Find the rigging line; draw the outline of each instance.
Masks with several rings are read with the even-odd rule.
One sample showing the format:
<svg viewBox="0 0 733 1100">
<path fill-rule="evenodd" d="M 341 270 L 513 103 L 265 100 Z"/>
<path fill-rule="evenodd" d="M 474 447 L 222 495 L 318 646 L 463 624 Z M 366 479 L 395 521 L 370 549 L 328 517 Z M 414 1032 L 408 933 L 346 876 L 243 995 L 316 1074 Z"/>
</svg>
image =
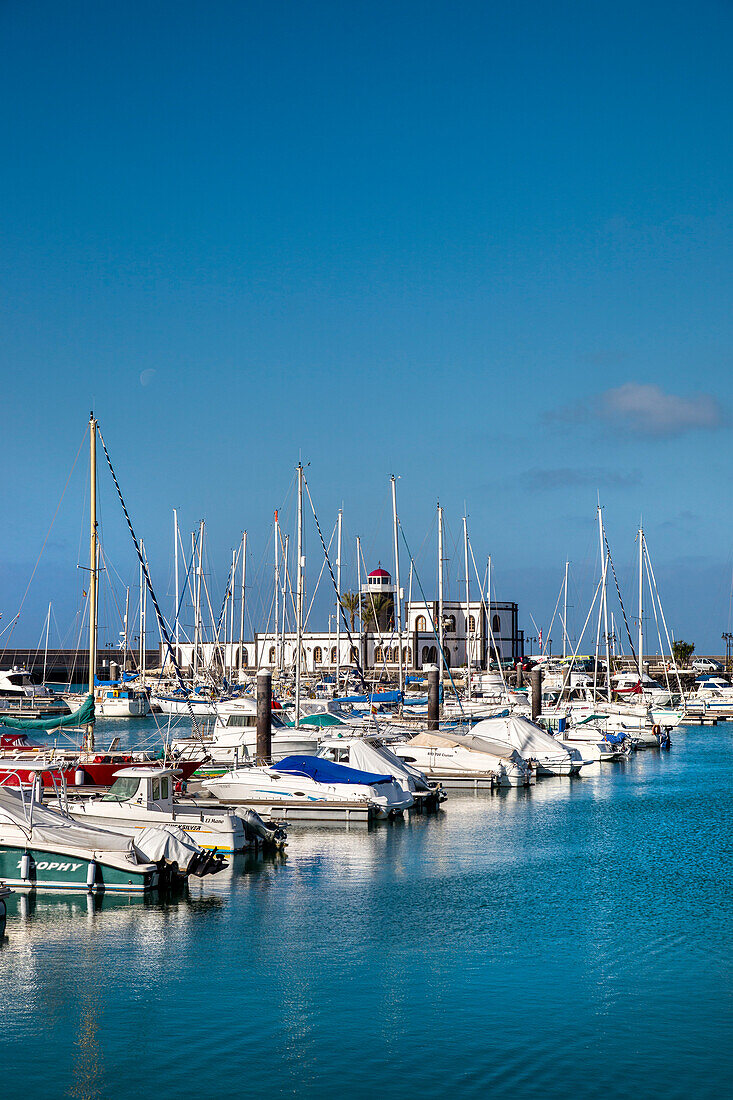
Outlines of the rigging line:
<svg viewBox="0 0 733 1100">
<path fill-rule="evenodd" d="M 314 602 L 316 598 L 325 567 L 325 559 L 324 559 L 311 599 L 311 600 L 306 612 L 303 627 L 303 631 L 307 630 L 307 628 Z M 327 548 L 330 550 L 336 533 L 337 526 L 335 525 Z"/>
<path fill-rule="evenodd" d="M 196 734 L 203 743 L 203 739 L 196 716 L 190 701 L 189 692 L 184 682 L 165 622 L 154 590 L 145 558 L 141 551 L 123 495 L 98 423 L 97 430 L 113 480 L 143 573 L 155 610 L 160 632 L 165 644 L 179 684 L 185 695 L 185 699 Z"/>
<path fill-rule="evenodd" d="M 675 656 L 666 622 L 663 608 L 657 586 L 654 571 L 645 541 L 645 554 L 652 579 L 659 603 L 659 608 L 666 637 L 673 663 L 674 670 L 677 677 L 678 687 L 684 704 L 684 696 L 682 688 L 678 665 Z"/>
<path fill-rule="evenodd" d="M 646 569 L 646 574 L 652 600 L 652 604 L 660 649 L 660 653 L 663 657 L 664 651 L 657 612 L 657 602 L 659 598 L 658 592 L 655 594 L 650 575 L 648 554 L 645 553 L 644 558 Z M 664 671 L 667 688 L 669 693 L 671 703 L 672 690 L 667 663 L 668 662 L 664 662 Z"/>
<path fill-rule="evenodd" d="M 635 649 L 628 622 L 624 605 L 619 586 L 607 536 L 604 524 L 604 540 L 609 563 L 610 563 L 616 589 L 630 646 L 634 660 L 638 664 Z"/>
<path fill-rule="evenodd" d="M 34 578 L 59 511 L 84 443 L 86 438 L 86 429 L 65 484 L 57 506 L 29 580 L 24 593 L 17 613 L 14 619 L 9 625 L 13 627 L 17 624 Z M 2 657 L 5 653 L 12 633 L 12 629 L 2 651 Z"/>
<path fill-rule="evenodd" d="M 504 672 L 502 665 L 502 659 L 497 646 L 492 624 L 491 619 L 491 592 L 488 593 L 488 607 L 485 601 L 484 596 L 485 589 L 480 580 L 474 555 L 472 543 L 469 536 L 468 543 L 475 574 L 480 587 L 481 597 L 481 606 L 486 610 L 486 620 L 491 644 L 495 654 L 500 675 L 505 693 L 508 695 L 508 687 Z M 488 563 L 485 575 L 485 583 L 489 581 L 488 574 Z"/>
<path fill-rule="evenodd" d="M 562 596 L 564 581 L 560 587 L 557 600 L 546 638 L 545 644 L 542 650 L 542 654 L 543 656 L 549 643 L 549 641 L 554 621 L 558 611 L 561 596 Z"/>
<path fill-rule="evenodd" d="M 450 682 L 454 692 L 463 717 L 466 718 L 461 699 L 452 676 L 450 667 L 445 657 L 445 653 L 435 629 L 435 625 L 431 615 L 433 631 L 442 658 L 443 664 L 449 676 Z M 413 564 L 414 572 L 424 602 L 427 607 L 427 601 L 418 572 L 416 567 L 400 521 L 398 520 L 398 527 L 403 539 L 409 558 Z"/>
<path fill-rule="evenodd" d="M 354 643 L 344 607 L 339 598 L 339 608 L 351 648 L 352 658 L 356 666 L 358 674 L 367 696 L 368 690 L 364 674 L 358 654 L 358 650 Z M 336 580 L 313 502 L 305 474 L 303 474 L 303 480 L 311 507 L 324 554 L 335 592 L 339 596 Z"/>
</svg>

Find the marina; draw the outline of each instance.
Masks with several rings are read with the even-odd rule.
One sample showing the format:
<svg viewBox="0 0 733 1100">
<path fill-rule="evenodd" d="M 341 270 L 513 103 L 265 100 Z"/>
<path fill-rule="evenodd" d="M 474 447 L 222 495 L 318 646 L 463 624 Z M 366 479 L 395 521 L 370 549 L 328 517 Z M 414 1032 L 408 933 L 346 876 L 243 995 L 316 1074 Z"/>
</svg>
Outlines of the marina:
<svg viewBox="0 0 733 1100">
<path fill-rule="evenodd" d="M 681 729 L 670 753 L 639 753 L 578 780 L 549 778 L 531 788 L 451 795 L 444 812 L 366 827 L 291 829 L 286 857 L 236 856 L 227 872 L 190 884 L 185 897 L 154 900 L 14 894 L 8 900 L 7 934 L 0 953 L 0 993 L 4 1002 L 3 1073 L 8 1095 L 41 1094 L 52 1062 L 56 1095 L 131 1098 L 139 1094 L 140 1061 L 155 1057 L 165 1097 L 183 1095 L 194 1077 L 216 1095 L 226 1095 L 238 1079 L 256 1096 L 372 1097 L 374 1080 L 389 1075 L 417 1083 L 428 1100 L 442 1098 L 447 1080 L 463 1097 L 565 1096 L 571 1092 L 622 1099 L 632 1090 L 648 1095 L 715 1097 L 725 1093 L 732 1067 L 729 1043 L 731 926 L 723 904 L 728 892 L 732 727 Z M 610 1033 L 621 1056 L 609 1074 L 598 1042 Z M 186 1057 L 159 1036 L 187 1032 Z M 43 1035 L 44 1059 L 27 1059 L 25 1046 Z M 140 1027 L 141 1015 L 155 1013 L 156 1032 Z M 192 1029 L 192 1016 L 201 1003 L 208 1007 Z M 273 1051 L 282 1052 L 273 1076 Z"/>
</svg>

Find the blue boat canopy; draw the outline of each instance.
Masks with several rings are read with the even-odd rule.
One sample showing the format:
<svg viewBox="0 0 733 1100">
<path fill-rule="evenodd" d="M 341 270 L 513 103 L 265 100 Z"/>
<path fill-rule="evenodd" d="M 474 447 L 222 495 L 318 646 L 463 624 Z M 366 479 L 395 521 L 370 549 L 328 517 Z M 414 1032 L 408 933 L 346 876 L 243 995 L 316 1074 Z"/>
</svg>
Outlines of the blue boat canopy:
<svg viewBox="0 0 733 1100">
<path fill-rule="evenodd" d="M 278 771 L 288 774 L 298 774 L 307 776 L 318 782 L 373 785 L 392 782 L 392 775 L 381 775 L 360 771 L 349 767 L 320 757 L 294 755 L 285 758 L 272 766 Z"/>
<path fill-rule="evenodd" d="M 396 690 L 378 693 L 374 693 L 369 695 L 355 695 L 347 697 L 340 697 L 338 702 L 345 703 L 353 703 L 357 702 L 364 703 L 399 703 L 402 698 L 400 691 Z"/>
</svg>

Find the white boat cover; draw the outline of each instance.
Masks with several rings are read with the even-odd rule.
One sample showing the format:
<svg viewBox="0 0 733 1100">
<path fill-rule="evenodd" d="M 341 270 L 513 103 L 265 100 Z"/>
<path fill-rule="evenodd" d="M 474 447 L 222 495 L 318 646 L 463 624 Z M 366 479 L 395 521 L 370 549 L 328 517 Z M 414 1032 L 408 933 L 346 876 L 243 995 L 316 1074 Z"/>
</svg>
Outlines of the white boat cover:
<svg viewBox="0 0 733 1100">
<path fill-rule="evenodd" d="M 21 794 L 2 786 L 0 790 L 0 829 L 3 822 L 19 827 L 27 835 L 30 842 L 34 841 L 48 845 L 59 844 L 80 849 L 87 849 L 91 852 L 115 852 L 128 854 L 134 864 L 138 862 L 131 838 L 107 829 L 78 822 L 66 814 L 35 802 L 30 813 L 28 801 L 24 804 Z M 32 823 L 29 829 L 29 816 Z"/>
<path fill-rule="evenodd" d="M 145 862 L 156 863 L 163 859 L 169 864 L 176 863 L 181 870 L 188 872 L 190 862 L 202 853 L 203 849 L 181 827 L 174 825 L 149 826 L 134 837 L 134 845 L 138 854 Z"/>
<path fill-rule="evenodd" d="M 419 770 L 411 767 L 384 746 L 359 738 L 349 740 L 349 766 L 361 771 L 391 774 L 403 786 L 412 791 L 428 791 L 430 787 L 425 778 Z"/>
<path fill-rule="evenodd" d="M 462 747 L 470 751 L 487 754 L 505 761 L 510 761 L 515 764 L 522 765 L 524 761 L 518 752 L 509 746 L 472 733 L 461 735 L 448 735 L 444 733 L 430 732 L 426 731 L 413 737 L 408 743 L 426 747 Z"/>
<path fill-rule="evenodd" d="M 552 736 L 528 719 L 520 716 L 513 715 L 501 718 L 490 718 L 476 724 L 472 730 L 472 735 L 488 739 L 494 742 L 505 743 L 518 752 L 525 759 L 543 760 L 552 759 L 556 762 L 570 757 L 564 746 L 560 745 Z"/>
</svg>

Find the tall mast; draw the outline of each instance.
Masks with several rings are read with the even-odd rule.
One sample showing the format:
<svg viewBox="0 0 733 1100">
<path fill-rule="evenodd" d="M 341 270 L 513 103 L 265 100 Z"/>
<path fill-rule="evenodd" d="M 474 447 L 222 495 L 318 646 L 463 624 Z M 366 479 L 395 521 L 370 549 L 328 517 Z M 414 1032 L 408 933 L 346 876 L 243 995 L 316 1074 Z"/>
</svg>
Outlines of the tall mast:
<svg viewBox="0 0 733 1100">
<path fill-rule="evenodd" d="M 283 672 L 284 666 L 285 638 L 285 630 L 287 610 L 287 597 L 289 585 L 288 559 L 289 547 L 289 534 L 286 534 L 284 540 L 284 575 L 282 589 L 282 615 L 281 636 L 279 660 L 279 671 Z"/>
<path fill-rule="evenodd" d="M 145 647 L 146 625 L 146 598 L 147 594 L 143 566 L 143 562 L 141 559 L 140 568 L 140 628 L 139 651 L 139 672 L 141 679 L 144 679 L 146 668 L 146 651 Z M 140 541 L 140 552 L 143 560 L 145 555 L 144 544 L 142 538 Z"/>
<path fill-rule="evenodd" d="M 296 684 L 295 707 L 295 727 L 299 728 L 299 718 L 301 691 L 302 635 L 303 581 L 303 549 L 302 545 L 303 529 L 303 471 L 302 462 L 297 466 L 298 482 L 297 533 L 297 577 L 296 600 Z"/>
<path fill-rule="evenodd" d="M 358 608 L 359 628 L 360 639 L 363 638 L 364 632 L 362 614 L 362 584 L 361 561 L 361 543 L 360 536 L 356 536 L 356 543 L 357 567 Z M 360 641 L 359 652 L 359 662 L 362 667 L 364 666 L 364 655 L 361 642 Z"/>
<path fill-rule="evenodd" d="M 204 521 L 200 520 L 197 571 L 197 576 L 195 606 L 195 631 L 194 654 L 194 682 L 197 678 L 199 662 L 199 650 L 201 642 L 201 593 L 202 571 L 202 551 L 204 527 Z"/>
<path fill-rule="evenodd" d="M 245 608 L 246 559 L 247 532 L 245 530 L 242 536 L 242 546 L 241 550 L 242 558 L 241 587 L 240 610 L 239 651 L 239 662 L 240 682 L 242 679 L 244 640 Z"/>
<path fill-rule="evenodd" d="M 174 583 L 175 587 L 174 608 L 175 650 L 177 664 L 180 660 L 179 651 L 179 614 L 178 610 L 179 596 L 179 568 L 178 539 L 178 527 L 177 510 L 173 508 L 174 526 Z"/>
<path fill-rule="evenodd" d="M 234 599 L 236 567 L 236 551 L 232 550 L 232 559 L 229 592 L 230 607 L 229 610 L 229 635 L 228 656 L 229 676 L 233 681 L 234 665 L 233 653 L 234 641 Z"/>
<path fill-rule="evenodd" d="M 124 625 L 123 650 L 122 669 L 124 672 L 126 661 L 126 657 L 128 646 L 129 600 L 130 591 L 129 586 L 126 589 L 126 599 Z"/>
<path fill-rule="evenodd" d="M 402 643 L 402 625 L 400 579 L 399 560 L 398 522 L 396 500 L 396 478 L 392 474 L 391 483 L 393 514 L 394 539 L 395 577 L 395 589 L 394 602 L 395 622 L 397 630 L 398 646 L 398 664 L 399 686 L 400 694 L 404 688 Z"/>
<path fill-rule="evenodd" d="M 274 513 L 274 630 L 275 652 L 275 666 L 278 667 L 279 645 L 279 607 L 280 593 L 279 570 L 279 527 L 278 510 L 276 509 Z"/>
<path fill-rule="evenodd" d="M 340 671 L 341 614 L 341 589 L 342 547 L 342 509 L 340 508 L 338 514 L 338 520 L 336 578 L 337 585 L 336 606 L 336 693 L 338 696 Z"/>
<path fill-rule="evenodd" d="M 97 656 L 97 555 L 98 551 L 97 528 L 96 444 L 97 423 L 92 412 L 90 416 L 90 553 L 89 620 L 89 674 L 88 683 L 89 693 L 94 697 Z M 94 719 L 86 726 L 85 747 L 90 751 L 94 746 Z"/>
<path fill-rule="evenodd" d="M 48 647 L 50 624 L 51 604 L 49 601 L 47 616 L 45 637 L 44 660 L 42 681 L 45 688 L 46 677 Z"/>
<path fill-rule="evenodd" d="M 638 662 L 639 680 L 641 684 L 643 673 L 643 566 L 644 538 L 643 527 L 640 523 L 639 532 L 639 578 L 638 601 L 638 614 L 639 618 L 638 627 Z"/>
<path fill-rule="evenodd" d="M 568 594 L 568 575 L 569 563 L 566 559 L 565 568 L 564 593 L 563 628 L 563 658 L 566 658 L 567 654 L 567 639 L 568 635 L 567 630 L 567 616 Z"/>
<path fill-rule="evenodd" d="M 500 658 L 496 641 L 493 637 L 493 629 L 491 613 L 491 556 L 489 555 L 487 561 L 487 608 L 488 620 L 487 638 L 489 643 L 488 650 L 488 660 L 490 663 L 491 657 L 491 644 L 492 638 L 494 643 L 494 651 L 500 666 Z M 490 664 L 487 663 L 487 669 Z"/>
<path fill-rule="evenodd" d="M 443 579 L 443 510 L 438 502 L 437 510 L 438 516 L 438 596 L 439 642 L 440 652 L 439 663 L 441 670 L 441 676 L 443 671 L 444 637 Z"/>
<path fill-rule="evenodd" d="M 466 643 L 467 685 L 467 696 L 470 701 L 471 697 L 471 660 L 470 603 L 469 571 L 468 550 L 467 517 L 464 515 L 463 520 L 464 542 L 465 595 L 465 621 Z"/>
<path fill-rule="evenodd" d="M 606 685 L 608 701 L 611 702 L 611 674 L 610 643 L 608 627 L 607 582 L 608 555 L 605 546 L 604 532 L 601 508 L 599 504 L 598 509 L 599 535 L 601 558 L 603 565 L 602 579 L 603 579 L 602 599 L 606 657 Z"/>
</svg>

